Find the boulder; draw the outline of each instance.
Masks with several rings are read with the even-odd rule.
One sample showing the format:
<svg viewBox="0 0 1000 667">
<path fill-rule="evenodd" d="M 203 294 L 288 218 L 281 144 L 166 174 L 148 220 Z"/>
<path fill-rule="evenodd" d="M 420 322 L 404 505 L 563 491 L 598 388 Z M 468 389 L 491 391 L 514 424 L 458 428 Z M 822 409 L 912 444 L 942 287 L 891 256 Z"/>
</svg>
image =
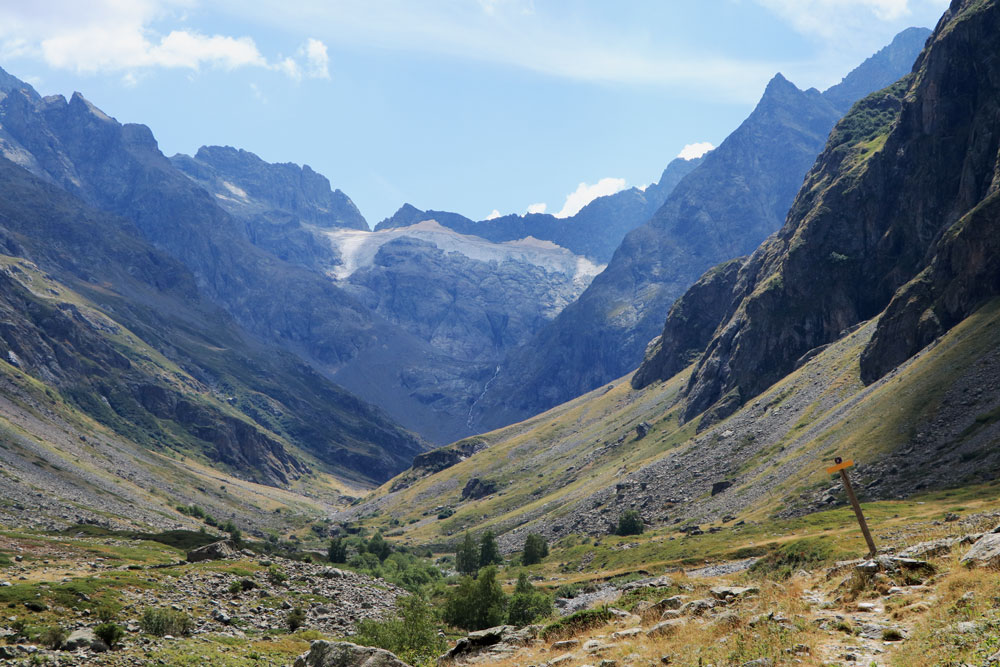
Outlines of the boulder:
<svg viewBox="0 0 1000 667">
<path fill-rule="evenodd" d="M 461 496 L 463 500 L 475 500 L 492 494 L 497 491 L 497 485 L 495 481 L 487 480 L 483 480 L 477 477 L 470 478 L 462 491 Z"/>
<path fill-rule="evenodd" d="M 724 586 L 718 586 L 710 589 L 711 595 L 716 599 L 722 601 L 754 595 L 758 593 L 759 589 L 752 587 Z"/>
<path fill-rule="evenodd" d="M 294 667 L 411 667 L 391 653 L 379 648 L 359 646 L 349 642 L 330 642 L 323 640 L 319 640 L 312 643 L 308 652 L 300 656 L 294 663 Z"/>
<path fill-rule="evenodd" d="M 732 486 L 732 481 L 724 480 L 713 483 L 711 490 L 711 496 L 718 495 Z"/>
<path fill-rule="evenodd" d="M 515 627 L 510 625 L 504 625 L 470 633 L 467 637 L 458 641 L 454 647 L 438 658 L 439 663 L 444 663 L 469 656 L 486 650 L 505 652 L 504 650 L 524 646 L 536 636 L 540 626 L 528 626 L 519 630 Z"/>
<path fill-rule="evenodd" d="M 223 540 L 218 542 L 212 543 L 192 550 L 187 553 L 187 561 L 191 563 L 208 560 L 216 560 L 232 558 L 238 556 L 238 550 L 235 545 L 231 540 Z"/>
<path fill-rule="evenodd" d="M 63 650 L 72 651 L 83 648 L 88 648 L 97 641 L 96 637 L 92 629 L 86 628 L 74 630 L 65 641 L 62 646 Z"/>
<path fill-rule="evenodd" d="M 1000 534 L 991 532 L 983 536 L 977 541 L 972 546 L 961 559 L 961 563 L 969 567 L 985 567 L 996 568 L 1000 567 Z"/>
</svg>

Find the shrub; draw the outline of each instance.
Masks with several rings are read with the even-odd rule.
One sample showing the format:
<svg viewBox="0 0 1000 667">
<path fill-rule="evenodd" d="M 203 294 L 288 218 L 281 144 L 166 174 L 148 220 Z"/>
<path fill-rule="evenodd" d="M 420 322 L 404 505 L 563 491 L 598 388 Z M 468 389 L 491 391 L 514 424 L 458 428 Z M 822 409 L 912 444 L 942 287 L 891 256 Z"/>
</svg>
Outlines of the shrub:
<svg viewBox="0 0 1000 667">
<path fill-rule="evenodd" d="M 177 636 L 190 634 L 193 629 L 193 621 L 189 615 L 181 611 L 164 608 L 155 608 L 149 607 L 144 610 L 140 625 L 146 633 L 161 637 L 166 635 Z"/>
<path fill-rule="evenodd" d="M 271 583 L 276 585 L 285 583 L 288 578 L 287 574 L 277 565 L 273 565 L 268 568 L 267 575 L 268 579 Z"/>
<path fill-rule="evenodd" d="M 389 556 L 392 551 L 392 547 L 384 538 L 381 532 L 377 532 L 369 541 L 366 548 L 367 552 L 376 556 L 380 562 L 385 560 Z"/>
<path fill-rule="evenodd" d="M 553 608 L 551 598 L 543 592 L 536 589 L 529 581 L 526 574 L 521 572 L 515 590 L 509 601 L 508 608 L 508 624 L 520 626 L 529 625 L 537 620 L 551 615 Z"/>
<path fill-rule="evenodd" d="M 306 624 L 306 612 L 300 607 L 296 607 L 289 611 L 286 617 L 286 624 L 289 630 L 293 632 Z"/>
<path fill-rule="evenodd" d="M 544 558 L 548 556 L 549 552 L 547 541 L 540 535 L 532 533 L 527 536 L 523 550 L 522 561 L 522 565 L 531 565 L 539 563 Z"/>
<path fill-rule="evenodd" d="M 47 648 L 54 650 L 61 648 L 68 636 L 66 630 L 59 626 L 48 626 L 41 630 L 38 637 L 38 641 Z"/>
<path fill-rule="evenodd" d="M 331 539 L 328 550 L 328 560 L 333 563 L 346 563 L 347 557 L 347 547 L 343 539 L 339 537 Z"/>
<path fill-rule="evenodd" d="M 116 619 L 119 611 L 119 609 L 116 605 L 108 604 L 103 604 L 96 608 L 96 617 L 103 623 L 108 623 Z"/>
<path fill-rule="evenodd" d="M 621 536 L 638 535 L 643 533 L 644 527 L 641 516 L 637 510 L 626 510 L 620 517 L 617 526 L 615 530 L 615 534 Z"/>
<path fill-rule="evenodd" d="M 496 568 L 491 566 L 481 570 L 476 578 L 465 576 L 448 597 L 444 609 L 444 621 L 452 625 L 467 630 L 480 630 L 500 625 L 506 616 L 506 596 L 496 579 Z"/>
<path fill-rule="evenodd" d="M 358 622 L 356 635 L 351 640 L 362 645 L 379 647 L 392 652 L 406 662 L 412 664 L 431 664 L 447 647 L 447 642 L 438 635 L 432 611 L 426 601 L 419 594 L 398 599 L 399 614 L 396 618 L 380 621 L 366 619 Z"/>
<path fill-rule="evenodd" d="M 95 636 L 101 640 L 110 648 L 114 648 L 120 641 L 124 637 L 125 631 L 120 625 L 112 622 L 107 622 L 97 625 L 94 629 Z"/>
</svg>

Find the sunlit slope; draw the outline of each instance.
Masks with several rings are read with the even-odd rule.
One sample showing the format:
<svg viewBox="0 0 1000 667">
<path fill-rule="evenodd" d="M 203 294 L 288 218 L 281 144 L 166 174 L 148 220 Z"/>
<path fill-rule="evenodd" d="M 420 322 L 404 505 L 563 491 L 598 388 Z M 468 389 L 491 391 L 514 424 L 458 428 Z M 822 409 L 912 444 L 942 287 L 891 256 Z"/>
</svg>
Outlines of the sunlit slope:
<svg viewBox="0 0 1000 667">
<path fill-rule="evenodd" d="M 607 534 L 624 509 L 638 509 L 648 525 L 706 523 L 727 516 L 755 520 L 831 507 L 844 502 L 838 483 L 823 472 L 835 455 L 858 461 L 851 473 L 863 500 L 906 496 L 919 490 L 985 481 L 997 467 L 1000 409 L 1000 389 L 995 381 L 1000 361 L 1000 301 L 993 301 L 891 375 L 866 388 L 860 380 L 858 359 L 875 326 L 870 321 L 827 348 L 728 419 L 696 434 L 697 423 L 679 424 L 677 398 L 689 371 L 640 391 L 631 390 L 626 378 L 525 422 L 480 437 L 485 448 L 453 466 L 420 478 L 421 470 L 411 470 L 380 488 L 370 499 L 339 518 L 378 526 L 417 544 L 449 542 L 466 529 L 494 528 L 509 546 L 517 546 L 528 529 L 556 538 L 572 533 Z M 461 496 L 473 477 L 497 488 L 478 500 Z M 645 438 L 637 438 L 636 426 L 645 421 L 651 426 Z"/>
</svg>

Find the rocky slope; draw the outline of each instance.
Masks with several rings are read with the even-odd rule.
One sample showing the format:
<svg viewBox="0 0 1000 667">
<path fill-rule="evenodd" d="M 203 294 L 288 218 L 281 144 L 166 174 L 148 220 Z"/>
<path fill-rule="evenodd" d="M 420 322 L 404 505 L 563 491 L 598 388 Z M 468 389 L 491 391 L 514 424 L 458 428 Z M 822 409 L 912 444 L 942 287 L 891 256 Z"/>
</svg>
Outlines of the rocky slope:
<svg viewBox="0 0 1000 667">
<path fill-rule="evenodd" d="M 287 352 L 251 341 L 222 310 L 202 297 L 193 277 L 181 264 L 147 244 L 130 221 L 102 213 L 8 161 L 0 159 L 0 187 L 5 195 L 0 208 L 0 250 L 6 271 L 1 292 L 5 321 L 1 346 L 8 367 L 31 376 L 84 413 L 121 435 L 156 450 L 175 447 L 203 456 L 248 479 L 286 486 L 309 469 L 305 460 L 349 478 L 376 480 L 390 476 L 423 449 L 419 440 L 391 423 L 382 413 L 333 385 Z"/>
<path fill-rule="evenodd" d="M 380 222 L 375 231 L 409 226 L 425 220 L 432 219 L 462 234 L 478 236 L 496 242 L 514 241 L 530 237 L 549 241 L 600 264 L 607 263 L 626 234 L 649 219 L 663 203 L 683 177 L 699 165 L 702 158 L 688 160 L 677 158 L 670 162 L 661 175 L 660 180 L 643 189 L 633 187 L 618 193 L 597 198 L 574 215 L 566 218 L 558 218 L 549 214 L 508 215 L 476 222 L 457 214 L 441 211 L 422 211 L 406 203 L 392 216 Z"/>
<path fill-rule="evenodd" d="M 923 347 L 998 292 L 995 245 L 992 239 L 996 218 L 997 158 L 1000 136 L 997 108 L 998 76 L 991 53 L 997 43 L 988 37 L 1000 26 L 1000 8 L 994 2 L 955 2 L 942 20 L 911 75 L 866 99 L 838 124 L 797 198 L 784 227 L 750 257 L 741 272 L 734 302 L 692 375 L 685 414 L 689 420 L 715 404 L 715 417 L 731 412 L 793 369 L 802 354 L 840 338 L 843 331 L 889 307 L 863 357 L 864 379 L 874 380 Z M 815 280 L 817 269 L 823 272 L 823 280 Z"/>
<path fill-rule="evenodd" d="M 325 234 L 342 259 L 333 274 L 340 279 L 338 284 L 367 307 L 449 355 L 464 360 L 496 364 L 505 351 L 528 340 L 531 335 L 577 297 L 603 267 L 550 242 L 530 238 L 500 243 L 489 242 L 479 237 L 459 234 L 431 220 L 410 226 L 374 232 L 329 232 Z"/>
<path fill-rule="evenodd" d="M 898 39 L 851 74 L 832 94 L 799 90 L 778 73 L 769 84 L 753 113 L 692 172 L 682 179 L 650 221 L 629 233 L 605 270 L 575 302 L 525 346 L 513 352 L 476 408 L 476 423 L 487 429 L 526 417 L 615 379 L 637 366 L 649 341 L 658 334 L 672 302 L 711 265 L 749 253 L 781 224 L 803 180 L 837 119 L 848 109 L 844 97 L 864 85 L 882 86 L 908 71 L 919 49 L 918 30 Z M 895 73 L 888 81 L 875 70 Z"/>
</svg>

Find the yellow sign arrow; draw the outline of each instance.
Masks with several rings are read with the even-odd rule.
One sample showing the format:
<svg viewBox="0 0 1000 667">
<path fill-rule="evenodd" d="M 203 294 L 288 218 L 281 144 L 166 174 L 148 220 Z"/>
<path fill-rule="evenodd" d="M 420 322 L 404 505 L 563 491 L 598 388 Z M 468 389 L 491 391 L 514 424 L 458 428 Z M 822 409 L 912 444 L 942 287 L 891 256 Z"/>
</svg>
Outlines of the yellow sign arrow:
<svg viewBox="0 0 1000 667">
<path fill-rule="evenodd" d="M 853 466 L 854 464 L 853 460 L 848 460 L 837 464 L 837 465 L 827 468 L 826 471 L 828 474 L 832 474 Z"/>
</svg>

